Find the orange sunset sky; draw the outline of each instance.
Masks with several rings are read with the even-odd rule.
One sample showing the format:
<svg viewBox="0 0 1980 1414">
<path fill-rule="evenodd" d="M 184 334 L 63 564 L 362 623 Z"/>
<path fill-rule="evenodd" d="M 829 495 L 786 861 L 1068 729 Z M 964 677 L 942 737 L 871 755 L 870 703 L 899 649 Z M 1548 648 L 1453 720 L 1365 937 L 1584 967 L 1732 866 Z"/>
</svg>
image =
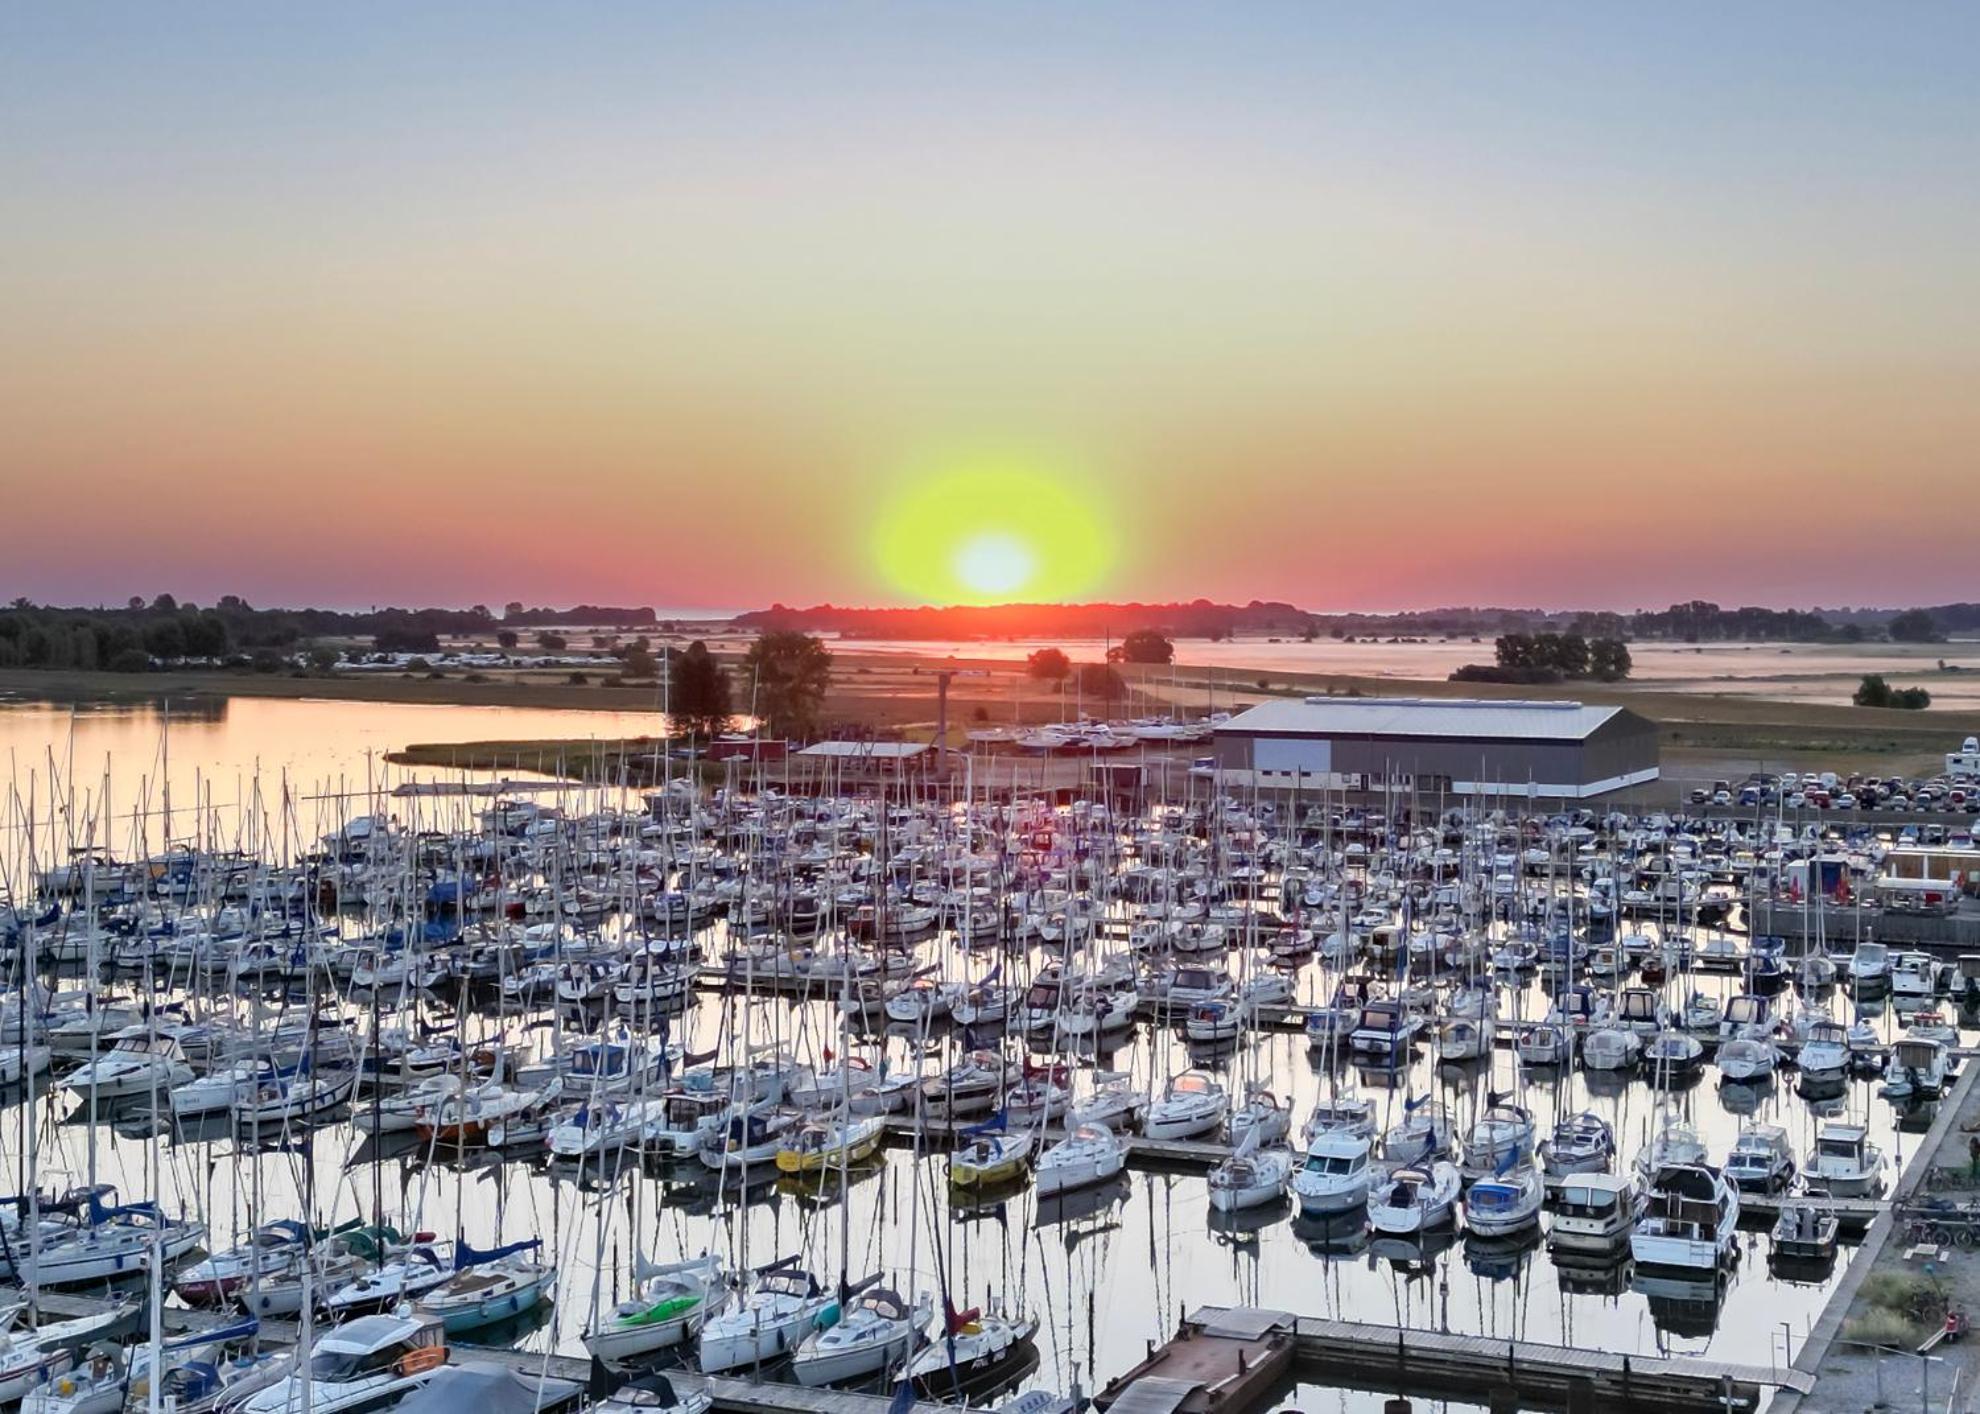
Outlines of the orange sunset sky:
<svg viewBox="0 0 1980 1414">
<path fill-rule="evenodd" d="M 1980 9 L 1970 5 L 1346 6 L 1290 4 L 81 5 L 15 6 L 0 45 L 0 520 L 8 534 L 0 594 L 85 603 L 162 590 L 282 604 L 604 602 L 688 606 L 1009 598 L 1278 598 L 1325 610 L 1481 603 L 1630 607 L 1695 597 L 1770 604 L 1925 603 L 1979 596 L 1980 376 Z"/>
</svg>

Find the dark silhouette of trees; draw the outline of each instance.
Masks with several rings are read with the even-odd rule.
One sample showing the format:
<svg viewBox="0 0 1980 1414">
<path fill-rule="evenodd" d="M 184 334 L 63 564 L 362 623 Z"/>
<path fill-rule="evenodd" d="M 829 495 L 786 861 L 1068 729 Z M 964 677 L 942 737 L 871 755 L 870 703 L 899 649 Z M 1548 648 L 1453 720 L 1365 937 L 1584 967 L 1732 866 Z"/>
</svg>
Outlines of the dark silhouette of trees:
<svg viewBox="0 0 1980 1414">
<path fill-rule="evenodd" d="M 1127 634 L 1119 645 L 1109 651 L 1109 661 L 1142 664 L 1166 664 L 1173 661 L 1174 651 L 1173 643 L 1157 629 L 1138 629 Z"/>
<path fill-rule="evenodd" d="M 1860 707 L 1919 710 L 1929 707 L 1931 699 L 1928 691 L 1922 688 L 1893 688 L 1881 674 L 1864 675 L 1853 696 L 1853 703 Z"/>
<path fill-rule="evenodd" d="M 667 705 L 671 719 L 690 736 L 711 738 L 728 729 L 733 712 L 729 674 L 716 660 L 702 641 L 695 640 L 684 651 L 670 657 Z"/>
<path fill-rule="evenodd" d="M 1891 619 L 1886 628 L 1887 635 L 1892 642 L 1925 643 L 1943 642 L 1946 636 L 1933 614 L 1925 609 L 1913 609 L 1897 614 Z"/>
</svg>

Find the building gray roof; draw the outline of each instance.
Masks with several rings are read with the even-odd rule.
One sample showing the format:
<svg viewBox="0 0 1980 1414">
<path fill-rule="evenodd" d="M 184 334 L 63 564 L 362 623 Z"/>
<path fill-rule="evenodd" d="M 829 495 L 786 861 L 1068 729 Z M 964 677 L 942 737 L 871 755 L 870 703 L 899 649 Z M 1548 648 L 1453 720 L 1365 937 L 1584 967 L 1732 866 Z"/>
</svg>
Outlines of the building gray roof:
<svg viewBox="0 0 1980 1414">
<path fill-rule="evenodd" d="M 1315 697 L 1267 701 L 1218 725 L 1217 734 L 1469 738 L 1501 740 L 1580 741 L 1625 710 L 1616 706 L 1591 706 L 1573 701 L 1541 701 L 1344 697 Z"/>
<path fill-rule="evenodd" d="M 823 741 L 804 748 L 797 754 L 804 757 L 823 758 L 884 760 L 902 760 L 925 754 L 930 748 L 928 743 L 885 741 Z"/>
</svg>

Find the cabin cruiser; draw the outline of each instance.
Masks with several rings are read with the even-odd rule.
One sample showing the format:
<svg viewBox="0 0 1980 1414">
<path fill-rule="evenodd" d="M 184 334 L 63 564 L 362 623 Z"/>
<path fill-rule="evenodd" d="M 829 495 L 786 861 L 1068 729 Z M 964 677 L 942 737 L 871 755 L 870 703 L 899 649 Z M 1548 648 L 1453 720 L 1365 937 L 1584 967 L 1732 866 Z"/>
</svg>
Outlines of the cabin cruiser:
<svg viewBox="0 0 1980 1414">
<path fill-rule="evenodd" d="M 413 1308 L 417 1314 L 441 1321 L 448 1335 L 463 1334 L 521 1316 L 554 1296 L 557 1267 L 526 1255 L 542 1248 L 541 1239 L 534 1238 L 484 1251 L 459 1242 L 456 1247 L 455 1269 L 442 1283 L 425 1291 Z"/>
<path fill-rule="evenodd" d="M 1623 1243 L 1636 1221 L 1636 1195 L 1633 1181 L 1629 1177 L 1605 1173 L 1582 1173 L 1567 1177 L 1557 1190 L 1547 1237 L 1550 1250 L 1572 1252 L 1610 1252 Z"/>
<path fill-rule="evenodd" d="M 1766 1038 L 1773 1032 L 1778 1019 L 1773 999 L 1755 994 L 1741 993 L 1728 1000 L 1724 1006 L 1717 1039 L 1721 1045 L 1740 1038 Z"/>
<path fill-rule="evenodd" d="M 1718 1170 L 1705 1165 L 1673 1165 L 1659 1169 L 1649 1184 L 1629 1246 L 1637 1266 L 1711 1272 L 1730 1262 L 1735 1252 L 1740 1203 L 1737 1191 Z"/>
<path fill-rule="evenodd" d="M 1146 1138 L 1175 1140 L 1196 1138 L 1216 1131 L 1224 1124 L 1229 1108 L 1229 1096 L 1223 1086 L 1207 1071 L 1193 1069 L 1171 1078 L 1162 1097 L 1149 1105 L 1143 1127 Z"/>
<path fill-rule="evenodd" d="M 1907 1033 L 1893 1045 L 1882 1088 L 1883 1095 L 1892 1099 L 1935 1099 L 1942 1095 L 1953 1072 L 1949 1048 L 1940 1040 L 1919 1038 Z"/>
<path fill-rule="evenodd" d="M 1894 1001 L 1917 1000 L 1928 999 L 1936 995 L 1938 988 L 1939 966 L 1931 954 L 1915 951 L 1906 951 L 1895 954 L 1890 960 L 1890 992 Z"/>
<path fill-rule="evenodd" d="M 1882 1189 L 1888 1161 L 1882 1149 L 1869 1141 L 1866 1127 L 1857 1123 L 1825 1122 L 1819 1128 L 1814 1152 L 1806 1169 L 1806 1183 L 1810 1192 L 1839 1197 L 1871 1196 Z"/>
<path fill-rule="evenodd" d="M 1850 989 L 1859 994 L 1875 994 L 1888 990 L 1892 981 L 1892 961 L 1889 950 L 1884 944 L 1866 941 L 1859 944 L 1843 966 L 1843 980 Z"/>
<path fill-rule="evenodd" d="M 1674 1166 L 1703 1166 L 1708 1158 L 1707 1147 L 1695 1128 L 1684 1121 L 1673 1119 L 1664 1123 L 1637 1157 L 1634 1164 L 1639 1180 L 1639 1187 L 1646 1187 L 1655 1174 L 1664 1168 Z"/>
<path fill-rule="evenodd" d="M 1796 1172 L 1796 1162 L 1792 1145 L 1784 1127 L 1772 1124 L 1750 1124 L 1742 1130 L 1729 1155 L 1723 1171 L 1741 1192 L 1770 1194 L 1783 1190 L 1793 1183 Z"/>
<path fill-rule="evenodd" d="M 1302 1130 L 1302 1142 L 1309 1149 L 1319 1136 L 1332 1132 L 1346 1132 L 1373 1139 L 1376 1129 L 1373 1106 L 1367 1099 L 1355 1095 L 1346 1095 L 1319 1099 Z"/>
<path fill-rule="evenodd" d="M 1290 1181 L 1303 1213 L 1309 1217 L 1330 1215 L 1350 1211 L 1363 1205 L 1368 1198 L 1373 1174 L 1370 1161 L 1371 1141 L 1368 1135 L 1330 1130 L 1315 1137 L 1310 1143 L 1303 1163 Z"/>
<path fill-rule="evenodd" d="M 1583 1036 L 1610 1023 L 1611 1007 L 1606 993 L 1585 985 L 1575 985 L 1559 990 L 1544 1020 L 1545 1024 L 1561 1027 Z"/>
<path fill-rule="evenodd" d="M 286 1414 L 302 1405 L 305 1392 L 311 1414 L 359 1414 L 389 1406 L 426 1383 L 446 1363 L 447 1351 L 440 1322 L 431 1319 L 372 1314 L 346 1323 L 318 1336 L 309 1353 L 307 1379 L 300 1372 L 284 1376 L 251 1393 L 240 1406 L 241 1414 Z"/>
<path fill-rule="evenodd" d="M 61 1081 L 62 1087 L 72 1093 L 95 1101 L 149 1094 L 182 1086 L 193 1080 L 193 1070 L 176 1040 L 134 1028 L 118 1033 L 113 1049 L 73 1071 Z"/>
<path fill-rule="evenodd" d="M 1367 1202 L 1368 1223 L 1374 1232 L 1386 1235 L 1409 1236 L 1434 1230 L 1453 1223 L 1463 1184 L 1454 1164 L 1441 1160 L 1422 1165 L 1402 1167 L 1382 1180 L 1371 1190 Z"/>
</svg>

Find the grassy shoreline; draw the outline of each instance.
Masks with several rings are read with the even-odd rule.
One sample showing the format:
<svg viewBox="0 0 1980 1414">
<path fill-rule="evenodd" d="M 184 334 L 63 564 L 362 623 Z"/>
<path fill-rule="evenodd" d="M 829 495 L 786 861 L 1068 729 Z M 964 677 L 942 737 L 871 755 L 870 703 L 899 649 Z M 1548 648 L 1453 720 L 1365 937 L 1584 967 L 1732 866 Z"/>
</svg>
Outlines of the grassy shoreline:
<svg viewBox="0 0 1980 1414">
<path fill-rule="evenodd" d="M 1129 669 L 1134 696 L 1111 710 L 1118 714 L 1167 713 L 1173 706 L 1238 708 L 1270 698 L 1329 692 L 1377 696 L 1575 699 L 1630 708 L 1657 723 L 1666 760 L 1674 768 L 1720 775 L 1786 767 L 1929 773 L 1963 736 L 1980 734 L 1980 710 L 1910 712 L 1639 686 L 1586 683 L 1538 687 L 1252 670 L 1184 664 L 1140 683 Z M 510 674 L 472 683 L 463 676 L 255 674 L 211 670 L 144 674 L 0 669 L 0 695 L 47 701 L 243 697 L 636 712 L 657 712 L 661 693 L 654 685 L 570 684 L 562 674 Z M 824 708 L 827 723 L 893 731 L 924 740 L 934 736 L 936 669 L 955 671 L 950 698 L 951 741 L 976 722 L 1054 721 L 1072 708 L 1009 660 L 863 653 L 847 644 L 837 648 L 833 687 Z M 520 769 L 551 769 L 529 763 L 576 750 L 571 742 L 492 741 L 460 744 L 406 744 L 406 759 L 416 765 L 501 764 Z"/>
</svg>

